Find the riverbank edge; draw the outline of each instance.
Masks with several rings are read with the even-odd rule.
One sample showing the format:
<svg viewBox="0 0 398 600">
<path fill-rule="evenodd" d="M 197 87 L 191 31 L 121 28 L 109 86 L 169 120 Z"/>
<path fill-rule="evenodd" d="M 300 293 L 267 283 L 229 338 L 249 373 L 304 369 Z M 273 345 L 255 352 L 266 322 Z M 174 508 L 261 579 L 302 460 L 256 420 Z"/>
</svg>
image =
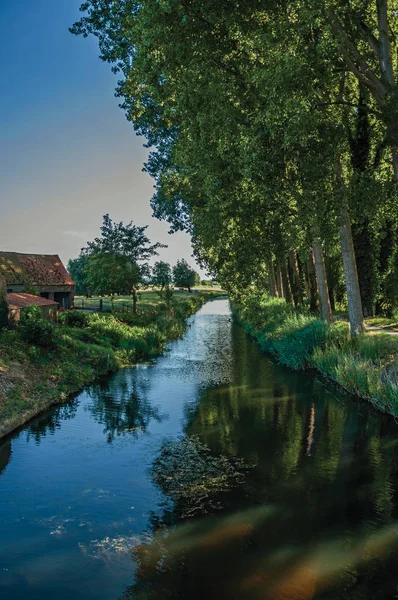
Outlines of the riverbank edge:
<svg viewBox="0 0 398 600">
<path fill-rule="evenodd" d="M 355 400 L 369 404 L 377 411 L 396 419 L 398 415 L 398 340 L 380 332 L 371 337 L 364 334 L 353 340 L 349 338 L 349 327 L 347 323 L 338 321 L 328 324 L 307 313 L 303 313 L 282 301 L 273 299 L 268 299 L 273 304 L 278 301 L 283 310 L 278 313 L 279 318 L 287 305 L 285 322 L 271 317 L 266 328 L 258 328 L 258 318 L 251 319 L 240 305 L 232 303 L 232 310 L 234 319 L 260 347 L 263 352 L 273 358 L 279 364 L 291 370 L 302 371 L 318 376 L 326 383 L 332 385 L 347 396 Z M 303 341 L 304 350 L 301 365 L 291 366 L 296 361 L 290 361 L 298 347 L 297 340 Z M 359 388 L 373 385 L 374 393 L 365 393 Z M 266 307 L 259 300 L 258 305 L 259 313 Z M 282 354 L 278 351 L 278 345 L 284 346 Z M 304 337 L 304 330 L 307 340 L 299 340 Z M 323 329 L 324 335 L 318 335 Z M 370 357 L 375 354 L 375 361 Z M 372 347 L 370 353 L 367 345 Z M 289 326 L 284 327 L 287 321 Z"/>
<path fill-rule="evenodd" d="M 39 403 L 35 406 L 17 413 L 3 420 L 0 424 L 0 441 L 50 409 L 55 406 L 69 401 L 77 394 L 81 392 L 86 386 L 94 382 L 98 377 L 111 374 L 125 368 L 132 368 L 138 364 L 148 362 L 149 357 L 129 363 L 117 362 L 113 361 L 109 368 L 103 369 L 93 369 L 92 374 L 74 386 L 68 386 L 68 390 L 60 389 L 56 387 L 52 389 L 51 397 L 41 399 Z M 163 354 L 168 343 L 181 337 L 185 332 L 187 328 L 189 318 L 194 315 L 208 302 L 222 297 L 221 295 L 205 294 L 200 294 L 195 297 L 195 302 L 190 312 L 181 319 L 176 320 L 180 328 L 178 335 L 169 335 L 167 338 L 161 351 L 155 355 L 152 359 Z M 33 395 L 27 399 L 31 402 L 36 401 Z M 12 389 L 10 396 L 15 396 L 15 389 Z M 7 393 L 4 400 L 7 404 Z M 44 384 L 49 383 L 44 380 Z"/>
</svg>

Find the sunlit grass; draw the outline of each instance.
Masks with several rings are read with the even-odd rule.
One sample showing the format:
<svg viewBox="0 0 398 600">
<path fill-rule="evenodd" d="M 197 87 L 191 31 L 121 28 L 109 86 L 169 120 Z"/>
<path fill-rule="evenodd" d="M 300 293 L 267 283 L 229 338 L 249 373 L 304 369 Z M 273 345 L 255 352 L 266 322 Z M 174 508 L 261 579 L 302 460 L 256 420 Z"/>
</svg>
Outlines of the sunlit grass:
<svg viewBox="0 0 398 600">
<path fill-rule="evenodd" d="M 324 323 L 306 311 L 297 311 L 283 301 L 263 295 L 250 294 L 237 308 L 239 316 L 248 332 L 256 338 L 262 349 L 273 354 L 279 362 L 293 369 L 315 368 L 324 375 L 337 383 L 347 391 L 355 395 L 370 400 L 378 409 L 398 416 L 398 337 L 380 331 L 369 331 L 351 340 L 349 334 L 349 326 L 346 320 L 337 320 L 330 324 Z M 368 319 L 367 323 L 374 322 L 386 324 L 390 327 L 392 320 L 384 319 Z"/>
</svg>

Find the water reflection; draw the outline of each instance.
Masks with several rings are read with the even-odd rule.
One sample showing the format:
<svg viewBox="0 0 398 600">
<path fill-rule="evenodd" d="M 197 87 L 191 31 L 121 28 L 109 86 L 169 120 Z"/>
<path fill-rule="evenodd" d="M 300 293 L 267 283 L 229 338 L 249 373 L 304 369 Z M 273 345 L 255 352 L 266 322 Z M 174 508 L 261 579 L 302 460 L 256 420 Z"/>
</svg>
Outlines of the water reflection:
<svg viewBox="0 0 398 600">
<path fill-rule="evenodd" d="M 161 412 L 158 406 L 153 405 L 149 396 L 150 386 L 150 378 L 137 378 L 134 373 L 122 372 L 110 379 L 104 378 L 89 388 L 89 395 L 90 401 L 85 408 L 96 422 L 104 426 L 103 431 L 109 444 L 113 441 L 115 437 L 127 433 L 135 437 L 146 432 L 151 421 L 160 422 L 167 418 L 167 413 Z M 145 365 L 136 368 L 142 370 L 151 368 Z"/>
<path fill-rule="evenodd" d="M 240 600 L 379 599 L 398 597 L 398 578 L 395 567 L 398 556 L 398 529 L 396 503 L 397 457 L 396 428 L 366 407 L 338 398 L 315 379 L 282 371 L 270 363 L 263 369 L 256 348 L 244 344 L 242 330 L 233 330 L 233 356 L 237 361 L 230 384 L 202 390 L 197 403 L 185 406 L 185 432 L 196 435 L 216 453 L 244 457 L 253 467 L 244 490 L 235 489 L 224 499 L 224 515 L 186 521 L 182 519 L 179 504 L 152 517 L 151 539 L 135 548 L 136 583 L 125 591 L 122 600 L 199 599 L 236 598 Z"/>
<path fill-rule="evenodd" d="M 40 445 L 40 440 L 48 435 L 54 435 L 55 432 L 60 429 L 62 422 L 74 419 L 75 418 L 79 401 L 77 397 L 76 397 L 61 405 L 55 406 L 52 410 L 40 415 L 28 424 L 26 428 L 26 439 L 28 442 L 31 440 Z"/>
<path fill-rule="evenodd" d="M 0 441 L 0 476 L 2 473 L 6 468 L 10 460 L 12 452 L 11 445 L 11 439 L 7 439 L 3 441 Z"/>
<path fill-rule="evenodd" d="M 0 593 L 13 600 L 67 600 L 71 598 L 141 600 L 236 600 L 380 600 L 398 598 L 396 564 L 398 557 L 397 512 L 398 426 L 362 405 L 349 401 L 309 376 L 286 371 L 271 363 L 230 319 L 227 303 L 216 303 L 202 309 L 183 339 L 172 344 L 168 353 L 151 366 L 123 371 L 90 387 L 75 400 L 43 416 L 0 446 L 0 522 L 3 545 L 0 549 Z M 216 497 L 225 510 L 187 520 L 182 518 L 182 506 L 164 493 L 151 478 L 151 468 L 164 439 L 195 435 L 216 454 L 241 458 L 252 466 L 242 484 Z"/>
</svg>

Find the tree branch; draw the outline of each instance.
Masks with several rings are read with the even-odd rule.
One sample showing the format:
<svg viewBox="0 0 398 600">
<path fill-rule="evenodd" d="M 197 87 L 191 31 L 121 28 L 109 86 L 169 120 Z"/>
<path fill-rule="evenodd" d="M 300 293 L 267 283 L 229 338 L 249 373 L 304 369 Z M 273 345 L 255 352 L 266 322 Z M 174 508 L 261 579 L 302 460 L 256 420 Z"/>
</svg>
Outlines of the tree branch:
<svg viewBox="0 0 398 600">
<path fill-rule="evenodd" d="M 321 108 L 333 105 L 340 105 L 352 107 L 357 109 L 359 108 L 359 104 L 341 100 L 335 100 L 337 101 L 323 102 L 317 102 L 315 106 Z M 361 109 L 371 114 L 373 114 L 379 117 L 381 117 L 381 113 L 370 108 L 366 106 L 361 105 Z"/>
<path fill-rule="evenodd" d="M 380 106 L 388 93 L 387 88 L 370 67 L 346 32 L 339 19 L 332 10 L 328 9 L 326 13 L 327 18 L 336 36 L 340 42 L 340 49 L 350 71 L 370 90 L 376 101 Z"/>
</svg>

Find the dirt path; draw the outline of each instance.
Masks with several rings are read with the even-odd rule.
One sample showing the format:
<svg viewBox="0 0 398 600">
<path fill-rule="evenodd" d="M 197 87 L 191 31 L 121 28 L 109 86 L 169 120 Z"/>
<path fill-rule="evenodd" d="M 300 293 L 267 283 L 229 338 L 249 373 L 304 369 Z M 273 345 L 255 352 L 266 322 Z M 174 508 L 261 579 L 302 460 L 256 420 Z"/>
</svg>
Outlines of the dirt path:
<svg viewBox="0 0 398 600">
<path fill-rule="evenodd" d="M 388 334 L 394 336 L 398 336 L 398 331 L 384 327 L 379 326 L 367 325 L 365 323 L 365 330 L 368 331 L 376 331 Z"/>
</svg>

